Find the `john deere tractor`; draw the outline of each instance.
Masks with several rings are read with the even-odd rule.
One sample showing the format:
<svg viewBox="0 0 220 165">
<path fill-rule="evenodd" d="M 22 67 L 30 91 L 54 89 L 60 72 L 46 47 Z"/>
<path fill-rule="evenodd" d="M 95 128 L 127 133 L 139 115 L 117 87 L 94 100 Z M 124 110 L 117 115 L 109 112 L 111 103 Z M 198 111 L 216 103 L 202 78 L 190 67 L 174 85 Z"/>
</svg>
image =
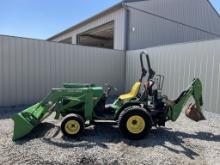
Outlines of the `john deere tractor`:
<svg viewBox="0 0 220 165">
<path fill-rule="evenodd" d="M 52 89 L 48 96 L 38 103 L 12 117 L 14 121 L 14 131 L 13 140 L 17 140 L 28 134 L 46 118 L 52 113 L 56 111 L 55 119 L 58 119 L 61 115 L 63 118 L 60 127 L 64 135 L 73 138 L 79 136 L 84 130 L 86 121 L 91 124 L 95 124 L 101 120 L 109 121 L 110 120 L 115 122 L 118 126 L 121 132 L 126 138 L 133 139 L 140 139 L 147 135 L 153 126 L 165 126 L 165 122 L 170 121 L 176 121 L 185 106 L 185 115 L 195 121 L 199 121 L 205 119 L 201 111 L 201 106 L 203 105 L 202 96 L 202 82 L 198 79 L 194 79 L 189 87 L 181 93 L 179 97 L 175 100 L 169 100 L 168 97 L 161 94 L 164 80 L 164 76 L 160 75 L 156 75 L 154 71 L 151 67 L 149 56 L 143 52 L 140 55 L 140 61 L 142 72 L 140 79 L 134 84 L 129 93 L 120 95 L 112 104 L 106 106 L 106 100 L 108 99 L 110 91 L 116 89 L 112 86 L 107 84 L 104 88 L 93 84 L 64 84 L 64 88 Z M 187 103 L 191 97 L 194 101 L 186 107 Z M 144 88 L 144 92 L 140 92 L 142 83 Z M 146 60 L 147 70 L 144 65 L 144 56 Z M 147 74 L 146 82 L 143 83 L 143 81 Z"/>
</svg>

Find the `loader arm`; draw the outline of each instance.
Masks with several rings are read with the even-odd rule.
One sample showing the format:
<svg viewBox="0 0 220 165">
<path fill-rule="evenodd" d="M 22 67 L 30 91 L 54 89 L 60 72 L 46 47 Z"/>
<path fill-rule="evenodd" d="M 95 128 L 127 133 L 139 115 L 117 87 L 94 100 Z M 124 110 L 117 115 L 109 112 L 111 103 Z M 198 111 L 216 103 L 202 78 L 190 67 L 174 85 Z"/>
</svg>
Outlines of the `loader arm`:
<svg viewBox="0 0 220 165">
<path fill-rule="evenodd" d="M 51 91 L 43 100 L 19 113 L 14 115 L 12 118 L 14 122 L 14 129 L 13 140 L 16 140 L 21 138 L 29 133 L 40 123 L 53 112 L 56 111 L 56 113 L 55 120 L 59 117 L 61 113 L 65 113 L 65 112 L 68 108 L 73 107 L 82 103 L 84 103 L 85 113 L 85 117 L 89 119 L 93 118 L 92 117 L 92 111 L 94 106 L 98 102 L 102 95 L 102 88 L 95 87 L 91 88 L 90 87 L 82 88 L 78 88 L 74 87 L 76 88 L 66 88 L 52 89 Z M 72 101 L 64 105 L 62 104 L 62 100 L 65 98 L 70 98 Z"/>
<path fill-rule="evenodd" d="M 14 122 L 14 127 L 13 140 L 15 140 L 19 139 L 29 133 L 30 133 L 33 128 L 34 128 L 47 117 L 52 113 L 55 109 L 56 104 L 59 103 L 60 99 L 62 99 L 62 96 L 64 96 L 66 92 L 65 91 L 57 90 L 51 90 L 51 92 L 41 101 L 30 107 L 19 113 L 14 115 L 12 118 Z M 57 113 L 56 116 L 57 118 L 59 113 Z"/>
<path fill-rule="evenodd" d="M 167 116 L 168 120 L 175 121 L 177 120 L 181 113 L 183 109 L 184 108 L 191 97 L 193 98 L 195 102 L 195 107 L 197 107 L 193 109 L 194 113 L 196 113 L 198 118 L 200 119 L 198 120 L 203 120 L 205 119 L 204 116 L 201 111 L 201 108 L 203 104 L 202 93 L 202 84 L 200 80 L 198 79 L 194 79 L 191 85 L 183 92 L 182 93 L 176 101 L 175 99 L 175 104 L 169 108 L 169 110 Z M 198 119 L 194 119 L 193 117 L 187 116 L 193 120 L 197 121 Z"/>
</svg>

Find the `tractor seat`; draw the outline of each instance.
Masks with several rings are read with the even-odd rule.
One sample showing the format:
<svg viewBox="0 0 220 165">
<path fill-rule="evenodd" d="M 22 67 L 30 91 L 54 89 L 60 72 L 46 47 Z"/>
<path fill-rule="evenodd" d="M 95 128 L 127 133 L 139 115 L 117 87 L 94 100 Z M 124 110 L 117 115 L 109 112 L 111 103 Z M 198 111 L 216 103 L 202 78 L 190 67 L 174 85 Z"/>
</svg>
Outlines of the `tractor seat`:
<svg viewBox="0 0 220 165">
<path fill-rule="evenodd" d="M 121 95 L 120 94 L 119 99 L 123 101 L 128 100 L 129 100 L 136 97 L 138 93 L 141 86 L 141 81 L 140 83 L 139 81 L 135 83 L 132 87 L 130 92 L 126 94 Z"/>
</svg>

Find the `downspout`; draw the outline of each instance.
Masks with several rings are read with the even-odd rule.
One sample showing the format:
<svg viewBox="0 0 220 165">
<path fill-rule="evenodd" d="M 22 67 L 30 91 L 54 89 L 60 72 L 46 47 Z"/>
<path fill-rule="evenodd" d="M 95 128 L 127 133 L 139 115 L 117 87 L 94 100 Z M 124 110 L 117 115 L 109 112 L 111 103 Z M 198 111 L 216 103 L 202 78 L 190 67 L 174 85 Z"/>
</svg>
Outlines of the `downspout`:
<svg viewBox="0 0 220 165">
<path fill-rule="evenodd" d="M 124 1 L 123 3 L 122 1 L 122 6 L 125 11 L 124 20 L 124 92 L 126 91 L 127 81 L 127 51 L 129 47 L 129 38 L 130 34 L 129 27 L 129 9 Z"/>
</svg>

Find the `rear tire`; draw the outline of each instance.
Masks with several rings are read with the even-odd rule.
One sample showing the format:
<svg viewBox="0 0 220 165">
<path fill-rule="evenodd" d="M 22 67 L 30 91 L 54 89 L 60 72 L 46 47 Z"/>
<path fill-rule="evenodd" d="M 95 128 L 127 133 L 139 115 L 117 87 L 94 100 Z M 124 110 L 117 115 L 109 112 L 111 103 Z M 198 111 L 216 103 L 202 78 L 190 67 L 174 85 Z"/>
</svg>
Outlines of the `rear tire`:
<svg viewBox="0 0 220 165">
<path fill-rule="evenodd" d="M 150 115 L 147 111 L 147 110 L 141 107 L 129 107 L 122 111 L 119 117 L 119 128 L 122 133 L 126 138 L 136 140 L 141 139 L 147 135 L 150 131 L 152 127 L 152 120 Z"/>
<path fill-rule="evenodd" d="M 65 117 L 64 118 L 61 124 L 61 130 L 64 135 L 68 137 L 73 138 L 78 137 L 83 131 L 85 127 L 85 120 L 82 118 L 83 117 L 77 114 L 72 114 L 74 113 L 70 114 Z"/>
</svg>

